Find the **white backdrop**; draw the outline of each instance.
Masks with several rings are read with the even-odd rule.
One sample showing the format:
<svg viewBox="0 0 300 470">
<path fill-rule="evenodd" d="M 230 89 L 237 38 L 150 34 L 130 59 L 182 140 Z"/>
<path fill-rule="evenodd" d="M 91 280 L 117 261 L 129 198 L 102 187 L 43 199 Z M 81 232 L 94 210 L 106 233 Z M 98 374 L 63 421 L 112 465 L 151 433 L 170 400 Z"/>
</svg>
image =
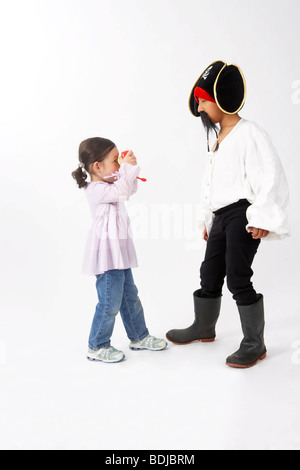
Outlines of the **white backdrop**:
<svg viewBox="0 0 300 470">
<path fill-rule="evenodd" d="M 201 0 L 12 0 L 1 4 L 0 27 L 1 51 L 1 290 L 0 373 L 4 384 L 1 404 L 4 420 L 0 430 L 0 446 L 4 448 L 162 448 L 299 448 L 299 421 L 295 405 L 298 392 L 300 334 L 298 293 L 299 269 L 298 231 L 299 165 L 300 58 L 298 54 L 300 5 L 298 0 L 216 0 L 211 4 Z M 81 274 L 83 250 L 91 220 L 84 194 L 71 178 L 71 172 L 77 167 L 79 142 L 88 137 L 100 136 L 112 139 L 120 150 L 133 149 L 148 183 L 140 183 L 138 192 L 128 204 L 139 262 L 134 274 L 151 333 L 162 337 L 169 328 L 188 325 L 193 316 L 192 293 L 199 286 L 199 269 L 206 245 L 196 229 L 197 205 L 206 149 L 204 132 L 200 123 L 188 110 L 188 97 L 195 80 L 209 63 L 218 59 L 238 64 L 246 76 L 247 98 L 240 115 L 261 125 L 270 135 L 279 153 L 290 187 L 290 217 L 292 237 L 279 243 L 263 241 L 254 264 L 254 286 L 265 295 L 269 359 L 240 376 L 224 366 L 225 359 L 239 343 L 241 334 L 236 308 L 225 286 L 222 316 L 219 325 L 220 341 L 211 346 L 212 355 L 197 344 L 181 350 L 172 346 L 160 356 L 130 356 L 124 330 L 118 318 L 113 340 L 114 346 L 124 349 L 129 359 L 112 369 L 102 364 L 92 367 L 84 358 L 88 333 L 96 301 L 94 279 Z M 127 424 L 137 410 L 163 424 L 164 431 L 127 432 Z M 184 409 L 193 406 L 190 394 L 197 401 L 200 395 L 215 410 L 209 428 L 198 430 L 204 410 L 188 410 L 189 420 Z M 266 392 L 254 414 L 242 398 L 246 390 L 256 396 L 264 379 Z M 236 431 L 250 415 L 254 421 L 244 441 Z M 95 439 L 93 425 L 98 429 L 114 429 L 115 438 Z M 264 413 L 263 429 L 259 435 L 251 434 Z M 278 380 L 286 387 L 269 401 Z M 132 399 L 131 391 L 148 398 Z M 215 405 L 222 398 L 230 406 Z M 283 414 L 274 419 L 279 408 Z M 184 432 L 174 431 L 178 424 Z"/>
</svg>

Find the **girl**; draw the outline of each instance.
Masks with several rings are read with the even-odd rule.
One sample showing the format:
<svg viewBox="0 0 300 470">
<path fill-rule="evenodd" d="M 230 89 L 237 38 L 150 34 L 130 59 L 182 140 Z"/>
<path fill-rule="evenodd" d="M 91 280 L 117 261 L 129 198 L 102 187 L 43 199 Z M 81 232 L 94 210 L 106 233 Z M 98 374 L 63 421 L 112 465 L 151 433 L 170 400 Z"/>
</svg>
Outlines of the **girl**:
<svg viewBox="0 0 300 470">
<path fill-rule="evenodd" d="M 114 143 L 107 139 L 98 137 L 87 139 L 80 144 L 79 151 L 79 167 L 71 174 L 80 188 L 84 188 L 90 208 L 93 220 L 86 246 L 83 267 L 83 273 L 96 276 L 96 285 L 99 301 L 97 305 L 90 333 L 87 359 L 106 362 L 119 362 L 125 358 L 124 353 L 114 348 L 110 343 L 116 316 L 119 310 L 130 342 L 129 349 L 138 350 L 144 349 L 153 350 L 164 350 L 167 346 L 167 341 L 150 336 L 145 321 L 143 308 L 134 281 L 131 269 L 137 266 L 137 260 L 131 233 L 129 220 L 124 203 L 137 189 L 137 176 L 140 169 L 132 150 L 118 164 L 119 153 Z M 88 173 L 91 181 L 86 183 Z"/>
<path fill-rule="evenodd" d="M 209 66 L 198 79 L 192 90 L 189 101 L 190 110 L 194 116 L 200 116 L 207 131 L 208 158 L 202 186 L 202 220 L 203 236 L 207 243 L 205 258 L 200 268 L 201 288 L 194 293 L 195 319 L 193 325 L 186 329 L 169 331 L 166 338 L 177 344 L 184 344 L 197 340 L 206 342 L 213 341 L 215 337 L 215 326 L 219 316 L 224 279 L 227 275 L 227 284 L 237 304 L 244 336 L 239 349 L 227 358 L 226 365 L 243 368 L 251 366 L 266 356 L 266 347 L 264 341 L 264 315 L 263 296 L 254 290 L 251 280 L 253 273 L 251 266 L 261 240 L 282 239 L 289 235 L 289 226 L 287 218 L 288 188 L 284 172 L 277 154 L 267 133 L 256 124 L 241 118 L 238 113 L 245 102 L 245 81 L 241 70 L 235 65 L 228 65 L 223 61 L 216 61 Z M 209 146 L 209 130 L 215 131 L 217 139 L 211 152 Z M 220 125 L 219 133 L 216 123 Z"/>
</svg>

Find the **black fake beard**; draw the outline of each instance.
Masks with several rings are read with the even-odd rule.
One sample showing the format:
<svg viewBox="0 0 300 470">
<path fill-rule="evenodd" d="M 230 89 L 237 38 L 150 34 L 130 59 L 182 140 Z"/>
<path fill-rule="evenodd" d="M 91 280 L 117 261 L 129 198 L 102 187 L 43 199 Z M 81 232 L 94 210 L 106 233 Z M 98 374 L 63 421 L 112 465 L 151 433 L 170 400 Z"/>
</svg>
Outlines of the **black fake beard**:
<svg viewBox="0 0 300 470">
<path fill-rule="evenodd" d="M 214 131 L 216 135 L 216 139 L 218 136 L 218 132 L 219 130 L 216 124 L 213 123 L 209 117 L 206 112 L 202 111 L 200 113 L 201 120 L 203 125 L 207 132 L 207 143 L 208 151 L 210 151 L 209 144 L 209 135 L 210 131 Z M 217 151 L 219 146 L 219 145 L 218 141 L 216 147 L 214 151 Z"/>
</svg>

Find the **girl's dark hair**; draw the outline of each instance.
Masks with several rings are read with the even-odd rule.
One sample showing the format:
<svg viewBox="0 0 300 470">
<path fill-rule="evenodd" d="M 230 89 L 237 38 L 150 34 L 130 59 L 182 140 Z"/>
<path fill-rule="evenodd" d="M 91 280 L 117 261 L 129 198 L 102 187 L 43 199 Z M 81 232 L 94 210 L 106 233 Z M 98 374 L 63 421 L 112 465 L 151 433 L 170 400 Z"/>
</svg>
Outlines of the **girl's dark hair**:
<svg viewBox="0 0 300 470">
<path fill-rule="evenodd" d="M 72 176 L 76 181 L 79 188 L 83 188 L 87 186 L 88 183 L 86 181 L 87 177 L 87 173 L 91 174 L 91 165 L 96 162 L 102 162 L 106 157 L 108 153 L 116 147 L 116 146 L 111 140 L 99 137 L 89 138 L 80 143 L 79 150 L 79 166 L 76 170 L 72 172 Z"/>
</svg>

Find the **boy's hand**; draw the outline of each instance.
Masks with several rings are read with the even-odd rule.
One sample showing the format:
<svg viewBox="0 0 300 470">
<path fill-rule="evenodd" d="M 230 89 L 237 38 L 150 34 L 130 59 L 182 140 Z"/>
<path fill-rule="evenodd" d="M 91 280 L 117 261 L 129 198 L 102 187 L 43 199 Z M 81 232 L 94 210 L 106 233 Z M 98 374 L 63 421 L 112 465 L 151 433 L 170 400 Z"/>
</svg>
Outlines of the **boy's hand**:
<svg viewBox="0 0 300 470">
<path fill-rule="evenodd" d="M 129 151 L 124 158 L 120 158 L 120 164 L 127 163 L 128 163 L 134 166 L 137 165 L 137 161 L 135 155 L 134 156 L 133 151 Z"/>
<path fill-rule="evenodd" d="M 208 239 L 208 236 L 207 229 L 205 226 L 203 233 L 203 238 L 207 243 Z"/>
<path fill-rule="evenodd" d="M 248 227 L 248 231 L 249 233 L 252 232 L 252 238 L 254 239 L 258 239 L 266 237 L 269 233 L 269 231 L 263 229 L 252 227 Z"/>
</svg>

